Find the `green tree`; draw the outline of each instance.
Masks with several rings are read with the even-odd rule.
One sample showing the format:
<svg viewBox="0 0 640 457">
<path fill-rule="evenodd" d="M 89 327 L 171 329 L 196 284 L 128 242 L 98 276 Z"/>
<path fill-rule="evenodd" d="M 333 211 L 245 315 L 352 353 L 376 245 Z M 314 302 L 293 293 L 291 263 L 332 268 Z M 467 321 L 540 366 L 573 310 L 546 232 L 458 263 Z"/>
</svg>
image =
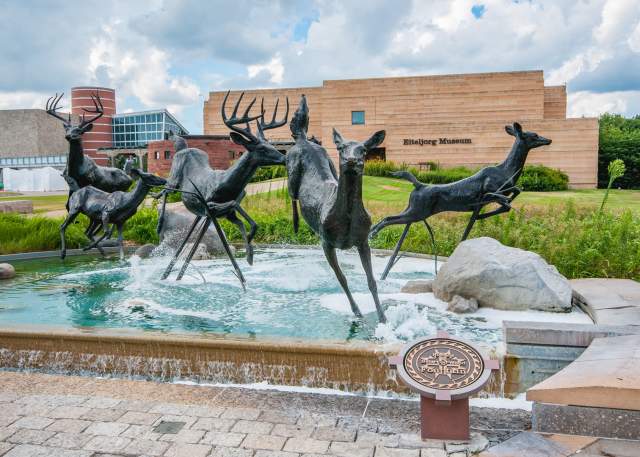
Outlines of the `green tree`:
<svg viewBox="0 0 640 457">
<path fill-rule="evenodd" d="M 623 160 L 626 166 L 626 174 L 617 180 L 617 184 L 620 188 L 633 189 L 640 189 L 640 115 L 629 119 L 616 114 L 603 114 L 600 119 L 598 186 L 605 189 L 609 183 L 609 174 L 608 167 L 611 162 L 617 159 Z"/>
</svg>

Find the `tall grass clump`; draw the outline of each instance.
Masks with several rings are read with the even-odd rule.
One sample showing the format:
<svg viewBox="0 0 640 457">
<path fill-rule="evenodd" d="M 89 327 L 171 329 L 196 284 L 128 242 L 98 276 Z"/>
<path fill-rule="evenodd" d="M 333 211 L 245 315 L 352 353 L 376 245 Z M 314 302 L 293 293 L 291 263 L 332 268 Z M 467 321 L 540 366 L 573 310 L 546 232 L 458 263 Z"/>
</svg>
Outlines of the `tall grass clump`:
<svg viewBox="0 0 640 457">
<path fill-rule="evenodd" d="M 0 254 L 53 250 L 59 249 L 61 244 L 59 228 L 65 218 L 49 218 L 37 216 L 29 217 L 19 214 L 8 213 L 0 215 Z M 79 248 L 88 243 L 83 233 L 86 224 L 86 219 L 78 217 L 79 223 L 70 225 L 66 232 L 67 248 Z"/>
</svg>

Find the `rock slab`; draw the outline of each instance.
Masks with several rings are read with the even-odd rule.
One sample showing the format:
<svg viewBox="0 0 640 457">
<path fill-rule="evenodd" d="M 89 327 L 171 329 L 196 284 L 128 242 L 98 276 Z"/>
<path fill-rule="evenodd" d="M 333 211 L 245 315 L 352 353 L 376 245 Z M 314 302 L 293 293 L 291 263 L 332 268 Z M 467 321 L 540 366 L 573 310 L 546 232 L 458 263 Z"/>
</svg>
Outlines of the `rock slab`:
<svg viewBox="0 0 640 457">
<path fill-rule="evenodd" d="M 569 281 L 537 254 L 520 249 L 505 246 L 496 240 L 488 237 L 482 237 L 461 242 L 448 260 L 440 269 L 433 283 L 434 296 L 449 303 L 456 294 L 467 299 L 475 298 L 480 306 L 506 310 L 525 310 L 529 309 L 543 311 L 566 312 L 571 310 L 572 290 Z"/>
</svg>

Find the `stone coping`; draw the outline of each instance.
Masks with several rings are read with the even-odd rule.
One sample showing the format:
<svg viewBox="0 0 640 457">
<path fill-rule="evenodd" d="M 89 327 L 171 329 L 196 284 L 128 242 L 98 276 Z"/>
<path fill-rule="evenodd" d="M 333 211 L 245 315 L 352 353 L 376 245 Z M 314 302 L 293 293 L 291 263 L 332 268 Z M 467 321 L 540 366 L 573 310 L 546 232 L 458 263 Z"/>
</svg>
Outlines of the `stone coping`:
<svg viewBox="0 0 640 457">
<path fill-rule="evenodd" d="M 504 339 L 507 345 L 512 344 L 548 346 L 588 347 L 594 339 L 611 336 L 640 335 L 640 327 L 631 325 L 574 324 L 554 323 L 519 321 L 503 321 L 503 328 Z"/>
<path fill-rule="evenodd" d="M 572 363 L 559 372 L 527 391 L 527 400 L 543 403 L 577 406 L 640 411 L 640 334 L 616 337 L 596 338 L 582 354 Z"/>
<path fill-rule="evenodd" d="M 635 325 L 640 326 L 640 283 L 630 279 L 602 278 L 585 278 L 570 280 L 574 296 L 574 302 L 584 310 L 597 324 L 612 325 Z"/>
</svg>

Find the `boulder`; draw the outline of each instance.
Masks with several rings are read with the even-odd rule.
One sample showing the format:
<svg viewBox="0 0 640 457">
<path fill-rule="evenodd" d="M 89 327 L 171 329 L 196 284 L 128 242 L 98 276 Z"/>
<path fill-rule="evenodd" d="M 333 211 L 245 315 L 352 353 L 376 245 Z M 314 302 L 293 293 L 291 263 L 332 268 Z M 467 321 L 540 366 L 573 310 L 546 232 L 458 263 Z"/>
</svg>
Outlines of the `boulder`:
<svg viewBox="0 0 640 457">
<path fill-rule="evenodd" d="M 163 226 L 159 235 L 161 248 L 168 248 L 172 250 L 177 249 L 183 240 L 192 224 L 195 216 L 184 207 L 182 203 L 166 204 L 165 218 Z M 211 225 L 202 239 L 202 243 L 206 248 L 207 253 L 214 256 L 221 255 L 225 253 L 223 246 L 213 226 Z M 192 239 L 196 236 L 197 228 L 192 235 Z M 160 206 L 158 210 L 160 213 Z"/>
<path fill-rule="evenodd" d="M 428 293 L 432 292 L 432 287 L 433 281 L 431 278 L 426 280 L 410 280 L 401 288 L 401 292 L 404 293 L 416 294 L 421 293 Z"/>
<path fill-rule="evenodd" d="M 208 260 L 214 257 L 207 249 L 205 245 L 201 243 L 198 246 L 191 260 Z M 185 246 L 184 252 L 189 252 L 193 247 L 193 243 L 189 241 Z"/>
<path fill-rule="evenodd" d="M 484 237 L 468 240 L 460 243 L 448 260 L 440 269 L 433 283 L 434 296 L 448 303 L 456 295 L 466 298 L 475 298 L 480 306 L 508 310 L 525 310 L 529 309 L 545 311 L 566 312 L 571 310 L 572 289 L 567 279 L 560 274 L 554 266 L 549 264 L 536 253 L 505 246 L 491 238 Z"/>
<path fill-rule="evenodd" d="M 16 274 L 14 268 L 11 264 L 7 263 L 0 263 L 0 280 L 5 279 L 9 279 L 14 278 Z"/>
<path fill-rule="evenodd" d="M 449 303 L 447 309 L 449 311 L 454 312 L 459 314 L 470 313 L 474 312 L 478 310 L 478 303 L 475 298 L 471 298 L 467 299 L 456 294 Z"/>
<path fill-rule="evenodd" d="M 151 256 L 152 252 L 156 247 L 154 244 L 148 244 L 143 245 L 137 248 L 135 252 L 135 255 L 143 259 L 145 259 Z"/>
</svg>

